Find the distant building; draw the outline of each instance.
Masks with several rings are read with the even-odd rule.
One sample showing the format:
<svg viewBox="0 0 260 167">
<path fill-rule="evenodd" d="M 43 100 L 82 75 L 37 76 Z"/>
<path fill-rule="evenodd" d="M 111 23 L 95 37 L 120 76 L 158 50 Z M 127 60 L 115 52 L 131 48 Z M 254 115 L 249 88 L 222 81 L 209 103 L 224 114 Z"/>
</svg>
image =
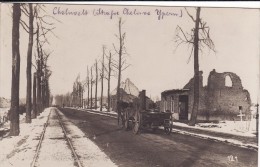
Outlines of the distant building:
<svg viewBox="0 0 260 167">
<path fill-rule="evenodd" d="M 218 73 L 214 69 L 210 73 L 208 79 L 208 85 L 203 87 L 203 78 L 202 73 L 200 70 L 199 81 L 200 92 L 199 105 L 198 120 L 231 120 L 240 119 L 236 116 L 239 114 L 239 108 L 243 108 L 242 109 L 243 114 L 250 115 L 250 109 L 251 101 L 249 92 L 243 88 L 240 77 L 235 74 L 230 72 Z M 189 120 L 191 115 L 193 104 L 193 94 L 194 90 L 193 83 L 193 77 L 184 87 L 183 89 L 177 89 L 167 90 L 161 93 L 161 110 L 164 111 L 169 110 L 173 113 L 173 117 L 178 120 Z"/>
<path fill-rule="evenodd" d="M 128 78 L 124 81 L 126 82 L 121 82 L 120 89 L 121 100 L 128 103 L 133 103 L 136 98 L 138 98 L 140 92 L 138 88 L 131 82 L 129 78 Z M 115 88 L 111 93 L 111 98 L 110 102 L 112 110 L 115 111 L 116 111 L 117 99 L 116 95 L 117 93 L 117 89 Z M 152 107 L 154 103 L 150 98 L 146 97 L 146 108 L 148 109 Z"/>
<path fill-rule="evenodd" d="M 128 77 L 125 81 L 126 82 L 121 82 L 120 86 L 121 90 L 122 88 L 126 94 L 132 95 L 137 97 L 139 94 L 139 89 L 135 86 L 133 82 L 132 83 Z M 111 95 L 116 95 L 117 91 L 116 87 L 111 93 Z"/>
</svg>

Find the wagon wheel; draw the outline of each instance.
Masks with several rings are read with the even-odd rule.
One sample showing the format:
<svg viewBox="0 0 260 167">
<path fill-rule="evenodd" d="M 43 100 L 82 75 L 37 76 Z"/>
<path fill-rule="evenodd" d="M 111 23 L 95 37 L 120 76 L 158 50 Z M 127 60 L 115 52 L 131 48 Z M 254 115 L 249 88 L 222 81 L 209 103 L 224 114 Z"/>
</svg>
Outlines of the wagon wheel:
<svg viewBox="0 0 260 167">
<path fill-rule="evenodd" d="M 124 126 L 125 130 L 128 130 L 129 128 L 129 113 L 127 109 L 124 113 Z"/>
<path fill-rule="evenodd" d="M 140 130 L 141 120 L 141 116 L 140 112 L 136 112 L 135 117 L 134 115 L 133 125 L 133 129 L 132 130 L 134 134 L 138 134 L 139 130 Z"/>
<path fill-rule="evenodd" d="M 155 133 L 156 132 L 158 128 L 152 128 L 152 132 Z"/>
<path fill-rule="evenodd" d="M 164 127 L 164 130 L 167 135 L 169 135 L 171 131 L 172 128 L 170 127 Z"/>
<path fill-rule="evenodd" d="M 158 127 L 153 125 L 153 123 L 151 123 L 150 126 L 152 130 L 153 134 L 154 133 L 157 131 Z"/>
<path fill-rule="evenodd" d="M 170 124 L 170 127 L 164 127 L 164 130 L 167 135 L 169 135 L 171 133 L 172 129 L 172 124 Z"/>
</svg>

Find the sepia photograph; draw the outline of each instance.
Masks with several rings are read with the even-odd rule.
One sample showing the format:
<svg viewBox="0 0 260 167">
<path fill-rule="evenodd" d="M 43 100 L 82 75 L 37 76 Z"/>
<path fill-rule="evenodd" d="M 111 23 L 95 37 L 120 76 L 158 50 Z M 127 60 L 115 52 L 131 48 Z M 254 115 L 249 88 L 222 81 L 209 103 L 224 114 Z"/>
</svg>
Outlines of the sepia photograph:
<svg viewBox="0 0 260 167">
<path fill-rule="evenodd" d="M 258 167 L 258 146 L 260 87 L 260 6 L 243 7 L 239 6 L 225 6 L 193 4 L 153 3 L 149 4 L 129 3 L 31 3 L 1 3 L 0 10 L 0 167 L 7 167 L 118 167 L 202 167 L 207 166 Z"/>
</svg>

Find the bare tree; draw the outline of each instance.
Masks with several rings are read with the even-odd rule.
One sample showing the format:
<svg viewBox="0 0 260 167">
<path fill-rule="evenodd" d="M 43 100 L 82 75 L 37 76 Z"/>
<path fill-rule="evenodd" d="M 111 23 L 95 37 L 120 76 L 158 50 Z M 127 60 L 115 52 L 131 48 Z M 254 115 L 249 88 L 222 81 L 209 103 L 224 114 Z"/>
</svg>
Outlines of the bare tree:
<svg viewBox="0 0 260 167">
<path fill-rule="evenodd" d="M 49 107 L 50 90 L 49 87 L 49 79 L 52 73 L 52 72 L 49 68 L 47 64 L 49 56 L 51 55 L 51 52 L 49 53 L 44 52 L 43 62 L 41 63 L 43 63 L 42 67 L 43 73 L 42 82 L 41 80 L 42 84 L 42 103 L 44 108 Z"/>
<path fill-rule="evenodd" d="M 119 18 L 118 30 L 119 34 L 115 36 L 118 38 L 119 42 L 119 48 L 117 49 L 114 44 L 113 44 L 115 51 L 118 55 L 118 61 L 114 62 L 112 62 L 112 64 L 114 67 L 114 68 L 118 70 L 118 74 L 117 91 L 116 97 L 117 101 L 117 105 L 116 109 L 118 114 L 118 124 L 119 126 L 120 117 L 121 115 L 121 119 L 123 123 L 123 116 L 121 112 L 121 108 L 119 104 L 121 100 L 120 89 L 122 71 L 123 71 L 131 65 L 127 64 L 126 60 L 127 59 L 123 56 L 127 54 L 125 46 L 125 41 L 126 33 L 122 33 L 122 27 L 123 23 L 121 18 Z"/>
<path fill-rule="evenodd" d="M 23 10 L 22 11 L 25 15 L 29 17 L 29 26 L 22 20 L 20 20 L 21 23 L 24 29 L 28 32 L 29 36 L 28 48 L 27 55 L 27 68 L 26 73 L 27 79 L 27 83 L 26 102 L 26 123 L 31 123 L 31 118 L 32 102 L 31 98 L 32 82 L 31 72 L 32 64 L 32 57 L 33 41 L 33 37 L 34 33 L 33 30 L 33 25 L 35 14 L 32 3 L 30 3 L 29 5 L 28 3 L 29 9 L 29 11 L 27 10 L 25 5 L 22 5 Z M 27 29 L 28 27 L 28 31 Z"/>
<path fill-rule="evenodd" d="M 73 89 L 72 94 L 71 92 L 72 98 L 71 104 L 74 108 L 74 105 L 76 105 L 75 101 L 76 97 L 75 99 L 76 95 L 77 89 L 76 85 L 76 82 L 74 82 L 73 85 Z"/>
<path fill-rule="evenodd" d="M 103 101 L 103 87 L 104 81 L 103 83 L 104 77 L 104 62 L 105 50 L 105 46 L 103 46 L 103 52 L 101 66 L 102 66 L 101 69 L 100 78 L 101 76 L 101 90 L 100 105 L 100 111 L 102 111 Z"/>
<path fill-rule="evenodd" d="M 109 51 L 109 55 L 107 55 L 105 54 L 107 61 L 108 61 L 106 65 L 104 63 L 104 76 L 103 76 L 107 81 L 107 102 L 108 104 L 107 109 L 108 107 L 107 111 L 110 112 L 111 105 L 110 101 L 111 97 L 110 95 L 110 91 L 111 85 L 110 87 L 111 80 L 111 76 L 113 76 L 112 74 L 113 70 L 112 65 L 112 55 L 111 51 Z"/>
<path fill-rule="evenodd" d="M 36 107 L 37 109 L 36 102 L 36 83 L 37 73 L 35 72 L 33 76 L 33 108 L 32 115 L 32 119 L 36 118 L 37 114 L 37 110 Z"/>
<path fill-rule="evenodd" d="M 47 37 L 47 34 L 51 33 L 56 37 L 57 37 L 53 32 L 53 30 L 57 27 L 54 27 L 54 22 L 51 22 L 51 20 L 55 20 L 59 22 L 61 22 L 51 16 L 47 14 L 44 8 L 46 6 L 43 4 L 35 4 L 33 8 L 31 10 L 32 4 L 29 4 L 29 12 L 26 7 L 26 5 L 23 5 L 23 13 L 27 16 L 29 17 L 29 26 L 23 21 L 20 22 L 22 26 L 29 34 L 30 37 L 32 33 L 33 34 L 36 34 L 36 48 L 37 56 L 35 57 L 36 65 L 32 64 L 36 68 L 37 75 L 36 84 L 37 82 L 36 90 L 37 96 L 36 100 L 37 106 L 37 115 L 41 112 L 43 111 L 44 107 L 48 106 L 47 103 L 49 101 L 50 97 L 49 84 L 48 79 L 46 77 L 46 69 L 48 68 L 47 63 L 47 59 L 49 55 L 45 53 L 44 46 L 45 43 L 50 44 Z M 36 22 L 36 32 L 30 33 L 30 19 L 31 21 L 33 17 Z M 30 75 L 29 72 L 29 58 L 31 61 L 29 54 L 28 56 L 28 63 L 27 67 L 28 71 L 28 76 Z M 28 89 L 29 90 L 31 86 L 32 85 L 27 85 Z M 30 108 L 27 108 L 28 113 L 29 112 Z M 31 13 L 34 13 L 32 18 Z M 28 54 L 29 52 L 29 46 L 28 48 Z M 28 94 L 28 99 L 29 97 L 29 92 Z M 33 26 L 33 22 L 32 20 L 32 24 Z M 29 80 L 28 78 L 28 82 L 29 84 Z M 49 68 L 48 71 L 50 72 Z"/>
<path fill-rule="evenodd" d="M 192 20 L 195 24 L 195 28 L 191 29 L 191 33 L 184 33 L 183 29 L 179 26 L 177 26 L 176 31 L 177 29 L 177 34 L 175 38 L 175 42 L 177 43 L 177 47 L 182 44 L 187 44 L 192 46 L 191 54 L 190 55 L 189 59 L 190 59 L 193 52 L 194 56 L 194 80 L 193 78 L 194 89 L 193 106 L 190 120 L 189 125 L 194 126 L 196 123 L 199 106 L 199 96 L 200 98 L 199 91 L 199 51 L 202 51 L 202 48 L 207 47 L 211 50 L 215 52 L 215 47 L 213 42 L 211 38 L 210 37 L 210 29 L 206 24 L 200 17 L 201 8 L 197 6 L 196 11 L 196 18 L 195 18 L 190 14 L 186 8 L 185 9 L 188 15 Z"/>
<path fill-rule="evenodd" d="M 111 104 L 110 101 L 110 87 L 111 75 L 112 69 L 111 62 L 112 64 L 112 59 L 111 50 L 109 53 L 109 56 L 107 56 L 108 61 L 107 68 L 103 68 L 106 70 L 107 76 L 104 78 L 106 78 L 108 82 L 107 85 L 108 83 L 107 94 L 107 100 L 108 104 L 107 108 L 108 107 L 107 111 L 110 112 L 110 107 L 111 109 L 110 104 Z"/>
<path fill-rule="evenodd" d="M 42 58 L 41 50 L 39 35 L 40 37 L 39 32 L 39 26 L 37 23 L 37 34 L 36 38 L 37 46 L 37 56 L 38 56 L 36 61 L 37 67 L 37 101 L 36 99 L 37 107 L 37 114 L 39 115 L 42 111 L 42 92 L 41 85 L 42 87 L 41 83 L 42 69 L 42 60 L 41 62 Z"/>
<path fill-rule="evenodd" d="M 13 6 L 13 18 L 12 37 L 12 78 L 11 95 L 11 99 L 10 118 L 10 136 L 15 136 L 19 135 L 20 131 L 19 126 L 19 91 L 20 71 L 20 54 L 19 45 L 20 41 L 19 40 L 20 36 L 19 32 L 21 13 L 20 3 L 15 3 Z"/>
<path fill-rule="evenodd" d="M 70 106 L 71 100 L 71 94 L 69 91 L 68 93 L 60 95 L 55 95 L 55 101 L 56 105 L 63 106 Z M 51 101 L 51 96 L 50 98 L 50 103 Z"/>
<path fill-rule="evenodd" d="M 44 108 L 48 106 L 49 105 L 47 105 L 50 93 L 49 84 L 49 77 L 51 76 L 51 72 L 47 64 L 48 59 L 51 53 L 47 53 L 43 50 L 43 46 L 44 42 L 43 43 L 39 43 L 41 42 L 39 38 L 39 27 L 37 23 L 37 35 L 36 39 L 37 43 L 37 59 L 36 61 L 37 65 L 36 69 L 37 73 L 37 106 L 38 114 L 43 111 Z"/>
<path fill-rule="evenodd" d="M 81 85 L 81 107 L 84 108 L 84 95 L 85 87 L 84 89 L 86 82 L 85 84 L 82 80 Z"/>
<path fill-rule="evenodd" d="M 80 76 L 79 74 L 75 82 L 76 87 L 75 91 L 76 99 L 76 104 L 78 107 L 82 107 L 82 98 L 83 88 L 82 84 L 80 80 Z"/>
<path fill-rule="evenodd" d="M 26 122 L 29 123 L 31 122 L 31 100 L 32 80 L 31 72 L 32 62 L 32 58 L 33 38 L 34 34 L 37 34 L 37 47 L 43 47 L 39 45 L 39 37 L 42 36 L 46 39 L 45 40 L 44 42 L 48 42 L 46 36 L 49 32 L 53 33 L 52 30 L 56 27 L 49 28 L 47 27 L 54 24 L 49 22 L 45 19 L 43 18 L 49 17 L 54 18 L 51 16 L 39 13 L 45 12 L 44 7 L 44 5 L 38 4 L 33 5 L 32 3 L 28 4 L 25 4 L 21 5 L 21 11 L 25 17 L 28 17 L 28 20 L 29 24 L 25 24 L 27 23 L 22 19 L 20 19 L 20 23 L 25 31 L 29 34 L 29 38 L 27 56 L 27 69 L 26 73 L 27 77 L 27 84 L 26 105 Z M 38 21 L 37 22 L 37 30 L 35 33 L 34 30 L 34 20 Z M 37 51 L 38 55 L 38 58 L 40 58 L 39 51 Z M 40 67 L 38 65 L 42 65 L 37 63 L 37 68 L 38 67 Z M 43 87 L 45 86 L 44 84 Z"/>
<path fill-rule="evenodd" d="M 89 109 L 89 99 L 90 95 L 89 97 L 90 93 L 90 82 L 89 73 L 89 69 L 87 66 L 87 89 L 88 93 L 87 100 L 87 105 Z"/>
<path fill-rule="evenodd" d="M 70 107 L 73 107 L 73 91 L 70 95 L 70 99 L 69 104 Z"/>
<path fill-rule="evenodd" d="M 79 105 L 82 109 L 83 105 L 83 83 L 81 82 L 78 83 L 79 87 Z"/>
<path fill-rule="evenodd" d="M 96 76 L 95 83 L 96 87 L 95 85 L 95 109 L 97 109 L 97 94 L 98 80 L 98 66 L 97 59 L 95 65 L 96 73 L 95 71 Z"/>
<path fill-rule="evenodd" d="M 80 81 L 80 76 L 79 74 L 73 84 L 73 88 L 72 95 L 73 99 L 72 100 L 73 105 L 76 105 L 78 107 L 82 107 L 83 103 L 83 99 L 82 101 L 83 95 L 82 96 L 83 92 L 83 85 Z"/>
<path fill-rule="evenodd" d="M 91 90 L 90 97 L 91 95 L 90 100 L 90 107 L 92 110 L 93 105 L 92 107 L 93 103 L 93 98 L 92 94 L 93 82 L 93 75 L 92 71 L 93 67 L 91 67 L 91 79 L 90 80 Z"/>
</svg>

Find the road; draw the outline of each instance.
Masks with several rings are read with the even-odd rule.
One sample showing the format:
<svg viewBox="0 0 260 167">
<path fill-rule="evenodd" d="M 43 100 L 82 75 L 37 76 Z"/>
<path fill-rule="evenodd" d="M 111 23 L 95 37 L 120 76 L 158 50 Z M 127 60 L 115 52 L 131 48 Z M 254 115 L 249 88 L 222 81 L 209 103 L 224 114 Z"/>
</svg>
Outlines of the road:
<svg viewBox="0 0 260 167">
<path fill-rule="evenodd" d="M 145 131 L 139 135 L 135 135 L 130 131 L 125 131 L 117 126 L 117 121 L 115 118 L 89 113 L 88 112 L 65 108 L 61 110 L 64 114 L 67 117 L 77 126 L 93 141 L 109 156 L 111 160 L 119 166 L 126 167 L 139 167 L 154 166 L 159 167 L 163 166 L 167 167 L 172 166 L 180 167 L 197 166 L 240 166 L 244 167 L 257 166 L 257 152 L 253 150 L 232 146 L 224 143 L 207 140 L 175 133 L 168 135 L 159 130 L 154 133 L 150 131 Z M 227 157 L 231 155 L 236 156 L 238 161 L 229 161 Z"/>
</svg>

